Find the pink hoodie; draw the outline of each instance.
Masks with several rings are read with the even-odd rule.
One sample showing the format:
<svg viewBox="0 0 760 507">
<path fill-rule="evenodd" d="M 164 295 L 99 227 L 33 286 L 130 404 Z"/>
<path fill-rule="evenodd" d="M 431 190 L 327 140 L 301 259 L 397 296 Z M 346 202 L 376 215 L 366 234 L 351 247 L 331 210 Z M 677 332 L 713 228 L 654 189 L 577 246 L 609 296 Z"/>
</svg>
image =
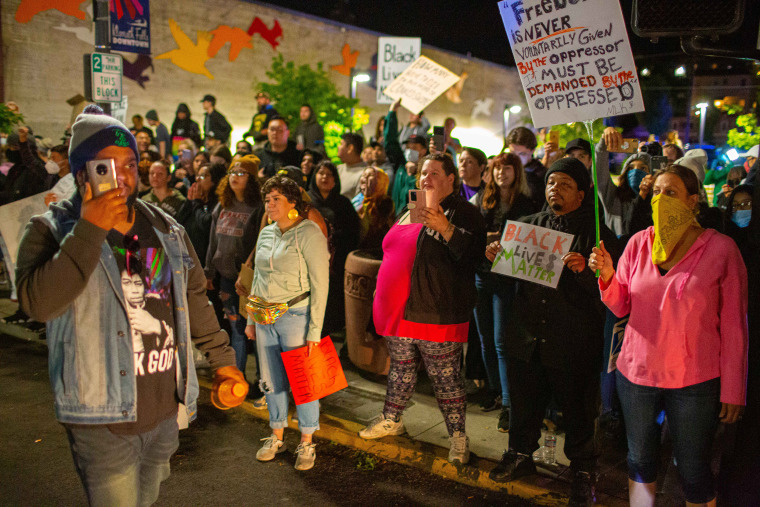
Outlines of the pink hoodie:
<svg viewBox="0 0 760 507">
<path fill-rule="evenodd" d="M 744 406 L 746 395 L 748 332 L 747 327 L 747 272 L 738 248 L 730 238 L 711 229 L 705 230 L 681 260 L 663 276 L 651 260 L 654 227 L 633 235 L 619 261 L 616 273 L 607 287 L 599 280 L 602 300 L 618 318 L 630 313 L 621 352 L 617 361 L 617 368 L 630 381 L 640 385 L 664 388 L 681 388 L 721 377 L 721 402 Z"/>
</svg>

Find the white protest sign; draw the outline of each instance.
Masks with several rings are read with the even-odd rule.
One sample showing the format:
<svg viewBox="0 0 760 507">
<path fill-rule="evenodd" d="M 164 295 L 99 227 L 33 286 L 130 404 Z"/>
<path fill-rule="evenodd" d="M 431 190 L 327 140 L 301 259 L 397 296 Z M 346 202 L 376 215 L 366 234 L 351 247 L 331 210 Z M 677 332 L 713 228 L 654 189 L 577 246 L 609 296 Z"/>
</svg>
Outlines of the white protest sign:
<svg viewBox="0 0 760 507">
<path fill-rule="evenodd" d="M 41 193 L 0 206 L 0 232 L 7 248 L 10 258 L 11 268 L 15 270 L 18 248 L 27 224 L 33 216 L 43 214 L 48 210 L 45 204 L 44 197 L 47 192 Z"/>
<path fill-rule="evenodd" d="M 74 192 L 76 185 L 73 175 L 70 173 L 63 177 L 48 191 L 56 195 L 59 201 L 70 198 Z"/>
<path fill-rule="evenodd" d="M 568 253 L 574 237 L 573 235 L 525 223 L 508 221 L 505 230 L 501 243 L 503 250 L 499 252 L 493 263 L 492 271 L 515 278 L 540 284 L 549 287 L 556 288 L 564 266 L 562 257 Z"/>
<path fill-rule="evenodd" d="M 627 34 L 625 23 L 619 2 L 610 0 L 502 0 L 498 5 L 520 76 L 534 124 L 537 128 L 644 111 L 644 106 L 637 73 Z"/>
<path fill-rule="evenodd" d="M 393 102 L 392 98 L 385 95 L 384 90 L 407 68 L 416 60 L 418 59 L 421 53 L 421 39 L 410 37 L 378 37 L 378 49 L 377 72 L 376 88 L 377 92 L 376 99 L 378 104 L 389 104 Z"/>
<path fill-rule="evenodd" d="M 385 94 L 393 99 L 402 99 L 401 105 L 413 113 L 419 113 L 459 80 L 459 76 L 425 56 L 421 56 L 404 71 L 385 89 Z"/>
</svg>

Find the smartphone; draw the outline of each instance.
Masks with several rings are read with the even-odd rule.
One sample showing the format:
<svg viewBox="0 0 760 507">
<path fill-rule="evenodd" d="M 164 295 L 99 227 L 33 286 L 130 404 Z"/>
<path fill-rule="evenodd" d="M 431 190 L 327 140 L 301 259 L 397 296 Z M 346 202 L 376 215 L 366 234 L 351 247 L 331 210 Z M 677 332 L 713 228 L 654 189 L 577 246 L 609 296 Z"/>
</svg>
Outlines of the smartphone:
<svg viewBox="0 0 760 507">
<path fill-rule="evenodd" d="M 548 141 L 555 144 L 555 145 L 559 150 L 559 131 L 555 130 L 550 130 L 548 134 Z"/>
<path fill-rule="evenodd" d="M 88 161 L 86 165 L 87 175 L 92 191 L 93 197 L 97 197 L 113 189 L 117 188 L 117 184 L 115 163 L 115 159 L 101 159 L 97 160 Z"/>
<path fill-rule="evenodd" d="M 639 139 L 629 138 L 624 138 L 622 143 L 618 151 L 622 153 L 629 153 L 633 154 L 638 152 L 639 143 Z"/>
<path fill-rule="evenodd" d="M 410 223 L 423 223 L 423 218 L 421 213 L 426 204 L 426 193 L 424 190 L 414 189 L 410 189 L 408 195 L 408 206 L 410 213 Z"/>
<path fill-rule="evenodd" d="M 433 138 L 435 149 L 441 152 L 445 151 L 444 150 L 444 126 L 435 126 L 433 129 Z"/>
<path fill-rule="evenodd" d="M 651 158 L 652 168 L 652 172 L 659 170 L 665 169 L 668 164 L 668 160 L 666 156 L 653 156 Z"/>
</svg>

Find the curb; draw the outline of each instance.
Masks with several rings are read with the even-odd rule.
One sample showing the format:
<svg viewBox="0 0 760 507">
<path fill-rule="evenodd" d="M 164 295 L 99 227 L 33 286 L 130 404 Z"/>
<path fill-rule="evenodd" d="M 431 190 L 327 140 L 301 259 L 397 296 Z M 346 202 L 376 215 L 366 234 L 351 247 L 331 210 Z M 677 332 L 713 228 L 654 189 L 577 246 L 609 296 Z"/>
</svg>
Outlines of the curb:
<svg viewBox="0 0 760 507">
<path fill-rule="evenodd" d="M 426 442 L 417 441 L 407 436 L 390 436 L 375 440 L 365 440 L 357 435 L 364 426 L 358 423 L 326 414 L 320 413 L 320 429 L 314 436 L 375 455 L 383 459 L 412 467 L 470 486 L 507 493 L 530 501 L 538 505 L 551 506 L 567 506 L 571 485 L 548 476 L 538 475 L 502 484 L 489 479 L 489 472 L 496 466 L 495 462 L 472 454 L 469 463 L 465 465 L 448 463 L 448 449 Z M 627 502 L 605 494 L 596 492 L 596 505 L 613 506 L 628 506 Z M 256 409 L 249 402 L 245 402 L 238 408 L 261 420 L 268 422 L 268 410 Z M 211 390 L 212 382 L 207 379 L 199 377 L 199 385 L 203 388 Z M 289 428 L 298 431 L 297 421 L 291 417 L 288 424 Z"/>
</svg>

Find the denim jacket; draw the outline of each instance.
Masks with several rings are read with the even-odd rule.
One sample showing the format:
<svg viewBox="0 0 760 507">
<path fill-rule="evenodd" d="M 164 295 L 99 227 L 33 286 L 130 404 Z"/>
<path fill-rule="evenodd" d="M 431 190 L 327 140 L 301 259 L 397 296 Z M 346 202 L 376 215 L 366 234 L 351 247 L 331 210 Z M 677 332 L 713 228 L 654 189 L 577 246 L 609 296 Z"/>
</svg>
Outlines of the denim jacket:
<svg viewBox="0 0 760 507">
<path fill-rule="evenodd" d="M 107 231 L 79 218 L 79 198 L 52 206 L 50 211 L 30 220 L 19 248 L 17 272 L 19 298 L 22 308 L 36 320 L 47 322 L 47 338 L 49 349 L 49 372 L 55 399 L 56 416 L 61 423 L 106 424 L 135 421 L 137 417 L 134 358 L 129 321 L 116 260 L 106 240 Z M 213 368 L 234 364 L 234 354 L 205 296 L 205 279 L 197 257 L 182 227 L 154 206 L 137 200 L 135 211 L 148 217 L 162 245 L 173 273 L 172 282 L 175 310 L 177 396 L 186 409 L 188 421 L 194 419 L 199 388 L 193 361 L 190 335 L 207 356 Z"/>
</svg>

